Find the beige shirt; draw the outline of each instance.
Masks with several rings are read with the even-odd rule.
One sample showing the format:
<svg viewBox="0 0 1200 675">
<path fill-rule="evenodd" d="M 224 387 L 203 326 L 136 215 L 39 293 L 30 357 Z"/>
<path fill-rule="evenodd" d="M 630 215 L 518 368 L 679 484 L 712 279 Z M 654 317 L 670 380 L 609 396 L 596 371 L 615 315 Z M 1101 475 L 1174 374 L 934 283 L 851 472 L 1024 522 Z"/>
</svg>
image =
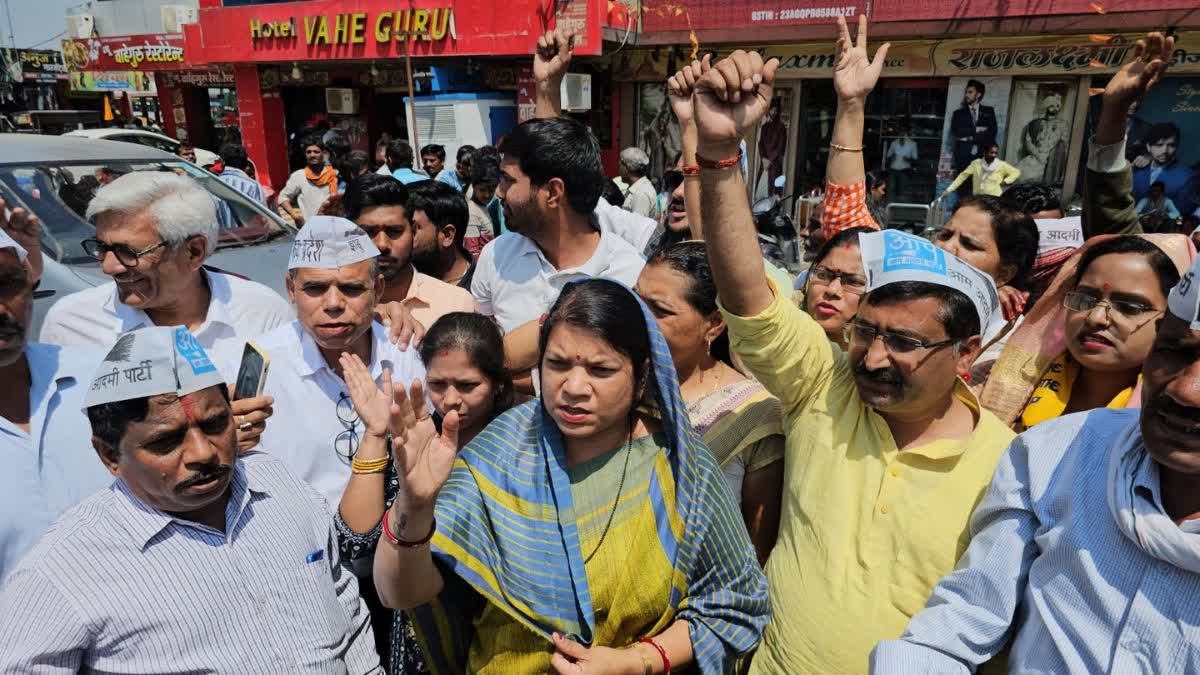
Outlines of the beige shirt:
<svg viewBox="0 0 1200 675">
<path fill-rule="evenodd" d="M 413 317 L 428 330 L 439 317 L 452 312 L 476 312 L 474 299 L 470 292 L 463 288 L 446 283 L 431 276 L 418 272 L 414 269 L 413 278 L 403 304 L 408 307 Z"/>
</svg>

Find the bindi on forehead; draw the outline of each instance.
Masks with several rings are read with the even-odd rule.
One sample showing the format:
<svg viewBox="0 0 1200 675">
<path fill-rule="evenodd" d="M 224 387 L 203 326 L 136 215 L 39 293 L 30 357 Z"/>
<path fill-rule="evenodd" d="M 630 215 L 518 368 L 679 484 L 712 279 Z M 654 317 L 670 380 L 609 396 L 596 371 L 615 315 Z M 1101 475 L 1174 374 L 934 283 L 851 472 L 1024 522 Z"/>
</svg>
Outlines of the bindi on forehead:
<svg viewBox="0 0 1200 675">
<path fill-rule="evenodd" d="M 180 403 L 183 409 L 188 422 L 191 423 L 196 420 L 195 414 L 194 401 L 192 394 L 187 394 L 179 398 Z"/>
</svg>

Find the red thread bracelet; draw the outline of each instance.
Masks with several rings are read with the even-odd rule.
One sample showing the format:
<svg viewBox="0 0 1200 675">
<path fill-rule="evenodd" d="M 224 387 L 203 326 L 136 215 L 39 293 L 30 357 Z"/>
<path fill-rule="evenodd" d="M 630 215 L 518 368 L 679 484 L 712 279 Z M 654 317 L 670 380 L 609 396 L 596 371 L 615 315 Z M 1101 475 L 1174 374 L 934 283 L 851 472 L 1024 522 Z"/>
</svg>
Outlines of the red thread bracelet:
<svg viewBox="0 0 1200 675">
<path fill-rule="evenodd" d="M 694 177 L 700 175 L 700 167 L 697 163 L 696 165 L 685 165 L 680 168 L 681 173 L 686 177 Z"/>
<path fill-rule="evenodd" d="M 711 169 L 724 169 L 739 165 L 744 155 L 743 151 L 739 146 L 739 151 L 735 156 L 720 160 L 709 160 L 701 156 L 697 155 L 697 164 L 700 168 Z"/>
<path fill-rule="evenodd" d="M 670 675 L 671 669 L 670 661 L 663 647 L 658 644 L 653 638 L 641 638 L 639 642 L 648 644 L 656 650 L 660 656 L 664 667 L 664 675 Z"/>
<path fill-rule="evenodd" d="M 418 541 L 412 542 L 399 539 L 391 530 L 388 517 L 390 509 L 384 513 L 382 520 L 382 530 L 385 537 L 392 544 L 400 547 L 409 548 L 418 548 L 427 544 L 430 542 L 436 530 L 436 518 L 433 518 L 429 533 L 422 539 Z"/>
</svg>

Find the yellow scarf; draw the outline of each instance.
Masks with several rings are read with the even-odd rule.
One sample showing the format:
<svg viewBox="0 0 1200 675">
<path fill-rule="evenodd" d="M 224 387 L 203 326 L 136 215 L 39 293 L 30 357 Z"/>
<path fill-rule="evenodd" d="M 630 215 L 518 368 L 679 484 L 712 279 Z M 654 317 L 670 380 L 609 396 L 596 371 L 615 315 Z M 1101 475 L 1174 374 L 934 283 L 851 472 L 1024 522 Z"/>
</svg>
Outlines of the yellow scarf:
<svg viewBox="0 0 1200 675">
<path fill-rule="evenodd" d="M 1069 352 L 1064 352 L 1051 363 L 1029 400 L 1021 416 L 1023 428 L 1028 429 L 1039 423 L 1061 416 L 1069 403 L 1074 383 L 1080 371 L 1080 365 L 1069 357 Z M 1132 396 L 1134 386 L 1120 392 L 1106 407 L 1111 408 L 1123 408 L 1127 406 Z"/>
</svg>

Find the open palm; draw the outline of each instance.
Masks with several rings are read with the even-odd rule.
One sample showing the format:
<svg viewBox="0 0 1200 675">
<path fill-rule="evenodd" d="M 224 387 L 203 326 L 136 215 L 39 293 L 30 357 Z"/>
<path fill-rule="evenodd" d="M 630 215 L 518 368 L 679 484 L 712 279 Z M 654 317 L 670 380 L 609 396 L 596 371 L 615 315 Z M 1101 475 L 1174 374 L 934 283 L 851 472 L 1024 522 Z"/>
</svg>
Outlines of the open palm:
<svg viewBox="0 0 1200 675">
<path fill-rule="evenodd" d="M 393 456 L 401 491 L 410 507 L 432 506 L 438 493 L 449 477 L 458 449 L 458 435 L 460 419 L 457 411 L 450 411 L 443 420 L 442 433 L 438 433 L 427 407 L 421 381 L 416 379 L 411 386 L 408 395 L 399 387 L 395 393 L 395 402 L 391 408 L 391 425 L 393 436 Z"/>
<path fill-rule="evenodd" d="M 773 59 L 764 64 L 759 53 L 738 50 L 711 67 L 697 82 L 694 95 L 695 117 L 701 146 L 706 148 L 730 146 L 735 150 L 739 142 L 762 120 L 770 106 L 778 60 Z"/>
<path fill-rule="evenodd" d="M 885 44 L 879 48 L 873 61 L 869 58 L 867 50 L 867 23 L 865 14 L 859 14 L 857 42 L 852 41 L 847 24 L 843 16 L 838 19 L 839 34 L 835 59 L 834 82 L 835 92 L 840 100 L 853 100 L 865 98 L 874 88 L 880 76 L 890 44 Z"/>
<path fill-rule="evenodd" d="M 343 377 L 352 403 L 360 419 L 364 423 L 367 433 L 376 436 L 383 436 L 388 432 L 393 394 L 393 386 L 390 369 L 384 369 L 381 386 L 377 386 L 362 360 L 355 354 L 342 353 L 340 360 L 343 371 Z"/>
<path fill-rule="evenodd" d="M 1140 98 L 1161 79 L 1167 68 L 1173 49 L 1174 37 L 1165 37 L 1160 33 L 1152 33 L 1136 43 L 1133 60 L 1125 65 L 1112 76 L 1104 91 L 1104 100 L 1127 106 Z"/>
</svg>

